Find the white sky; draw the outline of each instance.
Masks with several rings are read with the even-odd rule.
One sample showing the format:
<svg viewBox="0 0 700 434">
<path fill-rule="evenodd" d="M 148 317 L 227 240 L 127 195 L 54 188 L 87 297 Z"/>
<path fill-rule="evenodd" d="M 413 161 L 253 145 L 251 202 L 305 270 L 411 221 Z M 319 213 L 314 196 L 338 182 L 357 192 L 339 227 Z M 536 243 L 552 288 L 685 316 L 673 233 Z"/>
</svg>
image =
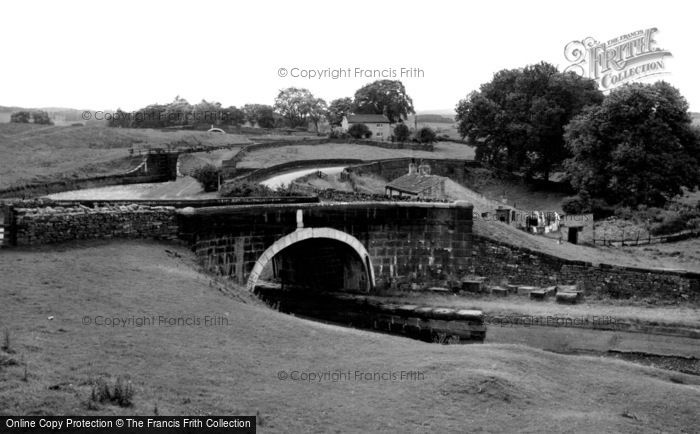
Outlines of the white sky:
<svg viewBox="0 0 700 434">
<path fill-rule="evenodd" d="M 658 27 L 657 46 L 671 51 L 674 57 L 666 59 L 667 74 L 661 77 L 676 86 L 687 99 L 693 111 L 700 111 L 700 95 L 697 27 L 698 7 L 691 1 L 586 1 L 582 2 L 464 1 L 250 1 L 35 1 L 5 1 L 0 8 L 0 105 L 12 106 L 134 110 L 149 104 L 170 102 L 178 94 L 193 103 L 205 99 L 238 106 L 248 103 L 271 104 L 279 89 L 291 86 L 305 87 L 326 100 L 353 95 L 355 90 L 374 79 L 307 79 L 279 78 L 278 68 L 423 68 L 424 78 L 402 79 L 417 110 L 450 109 L 462 98 L 501 69 L 518 67 L 544 60 L 565 68 L 564 46 L 572 40 L 591 36 L 601 41 L 647 27 Z"/>
</svg>

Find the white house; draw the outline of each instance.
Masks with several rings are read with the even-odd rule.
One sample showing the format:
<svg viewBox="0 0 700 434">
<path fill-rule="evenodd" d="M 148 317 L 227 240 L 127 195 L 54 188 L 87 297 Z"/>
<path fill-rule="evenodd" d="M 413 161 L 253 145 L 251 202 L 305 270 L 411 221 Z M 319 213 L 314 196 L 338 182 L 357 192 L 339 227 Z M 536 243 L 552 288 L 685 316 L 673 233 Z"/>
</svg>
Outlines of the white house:
<svg viewBox="0 0 700 434">
<path fill-rule="evenodd" d="M 347 132 L 350 127 L 355 124 L 365 124 L 372 133 L 371 138 L 378 141 L 389 141 L 392 134 L 392 128 L 389 120 L 385 115 L 371 114 L 365 115 L 359 114 L 361 115 L 349 115 L 344 117 L 341 124 L 342 131 Z"/>
</svg>

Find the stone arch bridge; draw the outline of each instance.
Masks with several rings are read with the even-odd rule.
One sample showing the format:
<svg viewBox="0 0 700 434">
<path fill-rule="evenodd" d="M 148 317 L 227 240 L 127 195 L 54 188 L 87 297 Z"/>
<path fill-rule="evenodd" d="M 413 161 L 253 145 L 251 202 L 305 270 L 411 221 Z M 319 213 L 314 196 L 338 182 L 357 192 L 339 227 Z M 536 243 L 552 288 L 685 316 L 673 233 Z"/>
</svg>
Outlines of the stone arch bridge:
<svg viewBox="0 0 700 434">
<path fill-rule="evenodd" d="M 180 237 L 188 241 L 199 258 L 208 270 L 231 278 L 252 290 L 260 279 L 280 278 L 291 283 L 328 289 L 344 289 L 366 291 L 389 285 L 393 278 L 433 285 L 449 277 L 458 278 L 467 273 L 471 251 L 472 205 L 465 202 L 444 203 L 410 203 L 356 202 L 340 204 L 313 203 L 185 209 L 181 212 Z"/>
</svg>

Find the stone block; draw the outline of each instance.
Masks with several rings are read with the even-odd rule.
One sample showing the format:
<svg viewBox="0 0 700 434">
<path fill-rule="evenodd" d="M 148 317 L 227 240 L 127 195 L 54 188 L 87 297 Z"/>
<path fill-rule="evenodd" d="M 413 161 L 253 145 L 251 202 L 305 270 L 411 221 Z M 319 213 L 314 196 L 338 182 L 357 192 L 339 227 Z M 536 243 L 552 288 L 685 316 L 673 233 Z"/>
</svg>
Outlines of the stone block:
<svg viewBox="0 0 700 434">
<path fill-rule="evenodd" d="M 536 290 L 540 289 L 539 288 L 534 286 L 518 286 L 517 289 L 517 294 L 520 295 L 525 296 L 529 296 L 530 292 Z"/>
<path fill-rule="evenodd" d="M 546 290 L 542 289 L 539 289 L 535 290 L 531 290 L 529 294 L 529 298 L 532 300 L 539 301 L 543 301 L 547 299 L 548 298 L 548 294 Z"/>
<path fill-rule="evenodd" d="M 490 288 L 490 293 L 495 296 L 504 297 L 508 296 L 509 290 L 505 288 L 498 286 L 493 286 L 491 287 Z"/>
<path fill-rule="evenodd" d="M 579 303 L 582 299 L 581 292 L 558 292 L 556 295 L 556 302 L 563 304 L 575 304 Z"/>
</svg>

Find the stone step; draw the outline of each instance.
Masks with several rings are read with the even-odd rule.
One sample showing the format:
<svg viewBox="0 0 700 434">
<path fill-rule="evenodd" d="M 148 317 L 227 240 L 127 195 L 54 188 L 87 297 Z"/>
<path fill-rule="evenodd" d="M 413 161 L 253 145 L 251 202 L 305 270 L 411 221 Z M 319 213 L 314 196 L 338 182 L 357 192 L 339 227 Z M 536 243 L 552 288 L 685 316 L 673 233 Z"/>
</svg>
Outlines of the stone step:
<svg viewBox="0 0 700 434">
<path fill-rule="evenodd" d="M 490 290 L 491 294 L 495 296 L 504 297 L 508 296 L 509 292 L 509 289 L 498 286 L 495 286 L 490 288 Z"/>
<path fill-rule="evenodd" d="M 517 295 L 529 296 L 530 292 L 532 291 L 539 290 L 540 288 L 533 286 L 518 286 L 517 289 Z"/>
</svg>

